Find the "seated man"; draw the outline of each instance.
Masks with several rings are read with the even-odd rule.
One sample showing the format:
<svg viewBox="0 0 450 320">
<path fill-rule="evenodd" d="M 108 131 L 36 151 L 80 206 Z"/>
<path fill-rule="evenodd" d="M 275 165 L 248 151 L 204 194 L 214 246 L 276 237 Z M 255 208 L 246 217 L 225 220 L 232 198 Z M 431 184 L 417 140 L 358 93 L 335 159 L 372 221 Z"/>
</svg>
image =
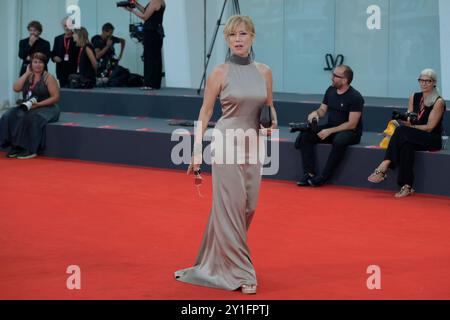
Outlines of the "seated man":
<svg viewBox="0 0 450 320">
<path fill-rule="evenodd" d="M 123 74 L 125 69 L 119 66 L 118 63 L 122 58 L 126 43 L 124 39 L 113 36 L 114 30 L 114 26 L 110 23 L 105 23 L 102 28 L 102 34 L 94 36 L 91 41 L 95 51 L 96 58 L 98 62 L 97 77 L 102 78 L 109 78 L 109 85 L 114 86 L 119 86 L 126 85 L 127 78 L 126 80 Z M 119 56 L 116 59 L 114 45 L 120 42 L 121 48 Z"/>
<path fill-rule="evenodd" d="M 362 115 L 364 100 L 359 92 L 350 85 L 353 79 L 353 70 L 348 66 L 342 65 L 335 68 L 332 75 L 332 85 L 327 89 L 321 106 L 316 110 L 309 114 L 308 119 L 310 123 L 315 119 L 317 120 L 328 113 L 328 123 L 325 125 L 319 125 L 317 133 L 310 130 L 305 131 L 299 134 L 295 143 L 296 148 L 301 150 L 303 165 L 303 177 L 296 183 L 300 186 L 321 186 L 330 178 L 341 161 L 348 146 L 359 143 L 362 133 Z M 318 175 L 315 168 L 315 160 L 313 146 L 318 143 L 325 143 L 332 144 L 332 148 L 322 174 Z"/>
</svg>

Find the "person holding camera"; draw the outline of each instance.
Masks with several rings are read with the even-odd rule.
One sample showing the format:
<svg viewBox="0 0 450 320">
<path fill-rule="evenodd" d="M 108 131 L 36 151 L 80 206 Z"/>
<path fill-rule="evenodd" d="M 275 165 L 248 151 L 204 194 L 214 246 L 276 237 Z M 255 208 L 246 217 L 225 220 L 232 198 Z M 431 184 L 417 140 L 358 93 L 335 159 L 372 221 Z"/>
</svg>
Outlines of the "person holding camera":
<svg viewBox="0 0 450 320">
<path fill-rule="evenodd" d="M 371 175 L 368 177 L 368 181 L 375 183 L 379 183 L 386 179 L 388 168 L 394 169 L 398 166 L 398 173 L 397 182 L 400 187 L 400 191 L 395 194 L 396 198 L 406 197 L 413 194 L 414 173 L 413 168 L 415 151 L 434 151 L 442 149 L 442 124 L 443 118 L 446 108 L 445 101 L 440 95 L 436 86 L 437 82 L 437 75 L 435 71 L 431 69 L 425 69 L 420 74 L 418 80 L 421 91 L 411 95 L 409 100 L 408 113 L 413 113 L 417 114 L 413 122 L 409 116 L 406 121 L 399 120 L 400 124 L 396 129 L 390 140 L 384 159 Z"/>
<path fill-rule="evenodd" d="M 54 43 L 52 53 L 52 60 L 56 65 L 56 75 L 59 81 L 60 87 L 66 87 L 68 84 L 68 78 L 70 74 L 76 73 L 78 52 L 76 45 L 73 38 L 73 31 L 69 29 L 68 22 L 69 17 L 67 17 L 62 20 L 62 25 L 64 33 L 54 38 Z"/>
<path fill-rule="evenodd" d="M 353 71 L 348 65 L 340 65 L 333 70 L 332 77 L 332 85 L 327 90 L 324 96 L 322 103 L 319 108 L 308 115 L 308 122 L 311 123 L 315 120 L 318 120 L 328 114 L 328 123 L 325 125 L 319 125 L 317 131 L 311 130 L 307 130 L 300 133 L 295 142 L 295 147 L 301 151 L 303 166 L 303 176 L 297 183 L 298 186 L 310 186 L 317 187 L 322 185 L 331 177 L 343 158 L 348 146 L 359 143 L 362 135 L 362 115 L 364 103 L 364 99 L 358 91 L 351 86 L 353 78 Z M 318 143 L 323 143 L 332 144 L 332 148 L 322 174 L 317 174 L 315 167 L 314 146 Z"/>
<path fill-rule="evenodd" d="M 28 24 L 27 29 L 29 33 L 29 37 L 21 40 L 19 43 L 19 56 L 22 60 L 22 64 L 20 72 L 20 77 L 26 72 L 27 68 L 31 61 L 31 57 L 34 53 L 38 52 L 43 53 L 46 57 L 50 57 L 50 43 L 46 40 L 40 37 L 43 31 L 43 28 L 41 23 L 37 21 L 32 21 Z M 48 60 L 44 63 L 47 64 Z"/>
<path fill-rule="evenodd" d="M 247 233 L 254 215 L 258 197 L 261 179 L 261 160 L 254 163 L 250 160 L 252 150 L 257 152 L 257 147 L 253 148 L 250 144 L 258 142 L 249 141 L 245 154 L 240 153 L 240 145 L 234 142 L 233 134 L 228 134 L 234 130 L 250 131 L 256 134 L 270 134 L 277 126 L 276 114 L 273 102 L 271 69 L 267 66 L 253 61 L 251 49 L 255 36 L 255 27 L 250 17 L 237 15 L 230 17 L 224 28 L 224 35 L 231 53 L 226 63 L 216 66 L 209 77 L 206 84 L 203 104 L 198 118 L 199 125 L 196 130 L 193 158 L 187 172 L 199 176 L 202 159 L 202 140 L 212 114 L 217 97 L 221 98 L 222 116 L 215 126 L 214 160 L 212 164 L 213 196 L 213 204 L 209 220 L 196 262 L 193 267 L 175 272 L 176 279 L 187 283 L 228 290 L 240 290 L 245 294 L 255 294 L 257 289 L 257 279 L 247 243 Z M 272 117 L 272 127 L 260 131 L 260 115 L 264 105 L 270 106 Z M 224 163 L 219 159 L 224 147 L 226 153 L 230 152 L 245 161 L 231 161 Z M 230 138 L 231 142 L 227 140 L 227 134 Z"/>
<path fill-rule="evenodd" d="M 126 86 L 128 81 L 129 73 L 126 69 L 118 65 L 118 63 L 122 58 L 126 43 L 125 39 L 116 37 L 113 35 L 115 28 L 111 23 L 105 23 L 102 28 L 102 33 L 93 37 L 91 41 L 95 51 L 96 58 L 98 62 L 97 76 L 101 78 L 108 78 L 108 84 L 111 86 Z M 119 56 L 116 59 L 114 45 L 119 43 L 121 47 Z"/>
<path fill-rule="evenodd" d="M 44 131 L 47 123 L 59 121 L 60 110 L 57 104 L 59 100 L 60 94 L 57 81 L 52 75 L 45 71 L 45 66 L 48 59 L 43 53 L 34 53 L 31 58 L 31 63 L 25 72 L 14 84 L 13 88 L 15 92 L 22 92 L 23 98 L 23 102 L 18 106 L 7 111 L 0 119 L 0 144 L 4 148 L 11 146 L 11 150 L 7 154 L 8 158 L 28 159 L 36 157 L 38 151 L 43 145 Z"/>
<path fill-rule="evenodd" d="M 125 9 L 129 11 L 144 21 L 144 39 L 143 43 L 144 47 L 144 85 L 143 90 L 161 89 L 162 73 L 162 50 L 164 34 L 163 23 L 163 18 L 166 6 L 165 1 L 163 0 L 152 0 L 144 7 L 137 2 L 135 2 L 135 7 L 125 7 Z"/>
<path fill-rule="evenodd" d="M 97 62 L 92 44 L 89 42 L 89 38 L 88 31 L 83 27 L 74 30 L 74 40 L 77 46 L 77 73 L 69 76 L 69 87 L 74 88 L 81 88 L 86 89 L 94 87 L 96 83 L 96 78 Z"/>
</svg>

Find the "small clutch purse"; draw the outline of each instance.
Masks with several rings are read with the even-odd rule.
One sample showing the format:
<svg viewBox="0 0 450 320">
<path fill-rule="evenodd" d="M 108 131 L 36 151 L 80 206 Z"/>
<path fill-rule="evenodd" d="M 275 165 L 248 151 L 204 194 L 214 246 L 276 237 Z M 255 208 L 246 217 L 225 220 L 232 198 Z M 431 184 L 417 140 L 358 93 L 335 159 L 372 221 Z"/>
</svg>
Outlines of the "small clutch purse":
<svg viewBox="0 0 450 320">
<path fill-rule="evenodd" d="M 260 123 L 264 128 L 268 128 L 272 126 L 272 120 L 271 107 L 268 105 L 264 105 L 261 111 L 260 118 Z"/>
</svg>

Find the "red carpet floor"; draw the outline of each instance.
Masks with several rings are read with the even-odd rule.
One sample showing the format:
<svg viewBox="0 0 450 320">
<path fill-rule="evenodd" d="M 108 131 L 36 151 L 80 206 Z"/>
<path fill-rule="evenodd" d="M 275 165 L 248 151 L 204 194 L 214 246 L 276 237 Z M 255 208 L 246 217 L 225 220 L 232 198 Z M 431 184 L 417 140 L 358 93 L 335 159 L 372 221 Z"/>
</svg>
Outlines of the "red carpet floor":
<svg viewBox="0 0 450 320">
<path fill-rule="evenodd" d="M 419 195 L 406 199 L 393 199 L 393 193 L 328 186 L 317 189 L 299 189 L 294 183 L 263 181 L 258 210 L 248 237 L 259 281 L 259 294 L 249 297 L 238 293 L 192 286 L 175 281 L 172 274 L 175 270 L 188 267 L 194 262 L 209 212 L 211 200 L 210 176 L 206 176 L 206 181 L 202 191 L 205 197 L 199 198 L 193 185 L 193 179 L 181 172 L 117 166 L 40 158 L 24 161 L 7 159 L 0 153 L 0 299 L 281 299 L 450 299 L 450 198 Z M 81 269 L 81 290 L 70 291 L 66 287 L 68 265 L 78 265 Z M 368 265 L 378 265 L 381 269 L 381 290 L 369 290 L 366 285 Z"/>
</svg>

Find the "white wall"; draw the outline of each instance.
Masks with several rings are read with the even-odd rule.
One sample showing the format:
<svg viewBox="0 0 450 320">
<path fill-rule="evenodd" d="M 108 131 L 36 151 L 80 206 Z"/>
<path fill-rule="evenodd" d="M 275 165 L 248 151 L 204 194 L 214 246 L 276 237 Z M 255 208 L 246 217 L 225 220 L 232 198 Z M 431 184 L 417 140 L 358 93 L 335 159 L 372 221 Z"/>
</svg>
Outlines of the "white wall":
<svg viewBox="0 0 450 320">
<path fill-rule="evenodd" d="M 16 46 L 12 46 L 11 44 L 18 44 L 18 33 L 19 35 L 18 27 L 19 25 L 17 20 L 18 12 L 20 8 L 21 1 L 0 0 L 0 30 L 3 30 L 0 36 L 0 42 L 4 45 L 0 51 L 0 108 L 7 103 L 12 103 L 16 98 L 16 94 L 14 94 L 12 88 L 14 81 L 17 77 L 17 73 L 19 62 Z"/>
<path fill-rule="evenodd" d="M 440 32 L 441 68 L 441 77 L 440 82 L 442 90 L 441 95 L 446 99 L 450 99 L 450 58 L 449 60 L 450 44 L 449 38 L 450 32 L 450 23 L 449 19 L 450 15 L 450 1 L 446 0 L 440 0 L 439 3 L 440 25 Z"/>
</svg>

